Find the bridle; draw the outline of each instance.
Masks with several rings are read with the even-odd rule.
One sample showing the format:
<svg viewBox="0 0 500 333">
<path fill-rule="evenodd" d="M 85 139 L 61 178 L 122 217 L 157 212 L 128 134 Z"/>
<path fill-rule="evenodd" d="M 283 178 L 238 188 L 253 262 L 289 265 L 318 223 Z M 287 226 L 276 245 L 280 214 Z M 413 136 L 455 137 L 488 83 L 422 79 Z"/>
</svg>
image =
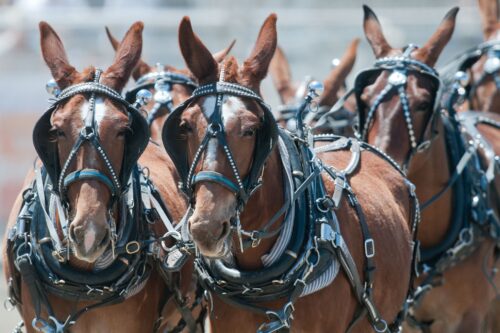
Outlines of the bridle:
<svg viewBox="0 0 500 333">
<path fill-rule="evenodd" d="M 358 110 L 358 122 L 357 135 L 361 140 L 366 141 L 370 127 L 374 119 L 375 112 L 385 99 L 391 92 L 396 91 L 400 99 L 408 135 L 410 141 L 411 149 L 403 165 L 403 169 L 407 170 L 411 158 L 416 154 L 427 150 L 436 135 L 436 131 L 435 126 L 440 107 L 441 82 L 437 72 L 429 66 L 417 60 L 411 58 L 411 54 L 417 47 L 412 44 L 406 47 L 402 56 L 398 57 L 387 57 L 381 58 L 376 61 L 373 69 L 366 70 L 357 75 L 353 91 L 347 93 L 355 92 Z M 434 104 L 431 116 L 428 119 L 423 131 L 418 140 L 416 136 L 412 119 L 408 96 L 406 91 L 407 77 L 412 72 L 416 72 L 428 77 L 435 82 L 438 88 L 434 97 Z M 369 78 L 373 78 L 375 74 L 379 74 L 383 71 L 390 71 L 387 84 L 377 96 L 365 115 L 365 103 L 362 101 L 361 96 Z"/>
<path fill-rule="evenodd" d="M 36 124 L 33 133 L 33 143 L 40 159 L 43 163 L 46 171 L 51 181 L 52 190 L 61 204 L 62 219 L 66 220 L 68 215 L 69 203 L 67 192 L 69 187 L 76 182 L 87 180 L 95 180 L 106 186 L 111 196 L 108 208 L 111 217 L 111 211 L 114 205 L 119 202 L 122 195 L 126 192 L 132 170 L 136 164 L 137 160 L 147 146 L 149 137 L 149 129 L 144 119 L 136 107 L 130 104 L 115 90 L 99 82 L 102 71 L 96 68 L 93 81 L 76 84 L 60 91 L 53 81 L 48 87 L 48 91 L 55 94 L 52 104 Z M 108 156 L 100 140 L 95 117 L 95 104 L 97 96 L 104 96 L 126 108 L 131 132 L 126 134 L 126 140 L 120 175 L 117 173 Z M 58 107 L 71 98 L 80 94 L 90 94 L 88 111 L 78 137 L 61 168 L 60 164 L 58 146 L 57 142 L 48 139 L 51 128 L 51 117 Z M 91 168 L 80 169 L 70 172 L 69 169 L 81 148 L 87 143 L 95 148 L 110 176 L 103 171 Z M 110 218 L 113 239 L 116 228 L 113 218 Z M 51 236 L 58 244 L 59 235 L 55 232 L 51 232 Z M 37 183 L 40 187 L 42 182 L 40 178 Z"/>
<path fill-rule="evenodd" d="M 181 178 L 180 187 L 188 198 L 192 207 L 195 201 L 194 190 L 195 185 L 202 182 L 208 182 L 215 183 L 224 187 L 235 195 L 237 204 L 234 217 L 230 220 L 238 234 L 242 251 L 243 247 L 242 235 L 248 237 L 252 240 L 252 246 L 257 246 L 261 238 L 271 237 L 276 231 L 268 232 L 267 228 L 277 220 L 279 216 L 275 218 L 261 230 L 249 232 L 241 229 L 239 217 L 249 199 L 262 183 L 262 177 L 265 161 L 273 149 L 278 139 L 278 128 L 270 108 L 257 93 L 239 84 L 224 82 L 222 70 L 220 82 L 203 85 L 194 90 L 192 96 L 177 107 L 167 119 L 163 128 L 162 138 L 166 151 L 170 156 Z M 262 126 L 256 133 L 256 140 L 252 165 L 247 176 L 242 178 L 233 155 L 227 141 L 223 122 L 222 111 L 224 96 L 233 96 L 246 98 L 257 102 L 264 112 L 261 122 Z M 208 123 L 206 132 L 191 162 L 188 162 L 186 140 L 178 140 L 181 135 L 179 125 L 183 111 L 196 100 L 205 96 L 215 96 L 216 100 L 214 108 L 202 111 Z M 235 181 L 216 171 L 203 171 L 196 172 L 196 167 L 202 160 L 203 153 L 213 145 L 220 145 L 229 163 Z M 192 212 L 189 208 L 183 221 Z"/>
<path fill-rule="evenodd" d="M 444 81 L 446 85 L 451 84 L 459 78 L 460 84 L 462 88 L 460 95 L 468 99 L 470 104 L 477 89 L 487 78 L 491 77 L 495 83 L 497 91 L 500 91 L 500 40 L 494 40 L 482 43 L 475 48 L 466 52 L 462 55 L 458 57 L 447 66 L 442 69 L 441 71 L 445 77 Z M 483 71 L 477 81 L 471 82 L 469 75 L 467 73 L 471 68 L 484 54 L 487 58 L 483 67 Z"/>
<path fill-rule="evenodd" d="M 178 84 L 183 85 L 191 89 L 195 89 L 199 86 L 194 81 L 187 76 L 182 74 L 164 70 L 165 67 L 161 64 L 157 62 L 156 67 L 156 71 L 147 73 L 138 79 L 135 87 L 126 93 L 126 98 L 128 102 L 133 102 L 138 92 L 144 89 L 154 89 L 153 99 L 155 103 L 152 109 L 148 112 L 147 121 L 149 127 L 155 119 L 162 115 L 159 111 L 163 108 L 166 108 L 166 114 L 170 114 L 174 108 L 173 101 L 171 94 L 174 84 Z"/>
</svg>

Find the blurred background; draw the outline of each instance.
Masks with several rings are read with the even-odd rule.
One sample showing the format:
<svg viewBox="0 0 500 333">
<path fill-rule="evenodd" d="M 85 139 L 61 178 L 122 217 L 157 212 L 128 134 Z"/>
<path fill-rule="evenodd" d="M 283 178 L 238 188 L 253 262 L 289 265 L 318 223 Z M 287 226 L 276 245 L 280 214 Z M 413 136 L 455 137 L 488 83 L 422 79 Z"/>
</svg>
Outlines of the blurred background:
<svg viewBox="0 0 500 333">
<path fill-rule="evenodd" d="M 177 32 L 178 23 L 184 15 L 190 16 L 195 30 L 212 52 L 222 49 L 235 37 L 237 41 L 232 53 L 242 60 L 249 54 L 263 20 L 271 12 L 278 13 L 278 40 L 289 59 L 295 80 L 300 81 L 308 74 L 321 81 L 331 68 L 331 60 L 342 55 L 349 42 L 356 37 L 363 37 L 361 4 L 368 4 L 377 14 L 390 44 L 395 47 L 401 47 L 411 42 L 421 46 L 428 39 L 448 10 L 454 6 L 460 6 L 455 33 L 437 65 L 444 65 L 460 52 L 475 46 L 482 41 L 482 36 L 476 0 L 420 0 L 416 1 L 390 0 L 269 0 L 236 1 L 232 0 L 0 0 L 0 233 L 3 235 L 10 208 L 21 187 L 23 179 L 35 156 L 31 138 L 33 125 L 48 105 L 45 84 L 51 77 L 42 59 L 39 44 L 38 22 L 44 20 L 50 23 L 62 39 L 71 63 L 80 70 L 91 64 L 106 69 L 111 63 L 114 55 L 103 28 L 106 24 L 119 39 L 134 21 L 141 20 L 145 22 L 143 59 L 151 65 L 157 62 L 181 67 L 185 66 L 178 49 Z M 355 67 L 348 80 L 349 86 L 358 71 L 371 66 L 374 58 L 366 40 L 362 38 Z M 19 319 L 16 311 L 8 313 L 0 305 L 0 332 L 10 332 Z M 280 102 L 269 77 L 263 87 L 264 98 L 274 107 Z M 2 275 L 0 286 L 0 303 L 6 296 L 5 283 Z"/>
</svg>

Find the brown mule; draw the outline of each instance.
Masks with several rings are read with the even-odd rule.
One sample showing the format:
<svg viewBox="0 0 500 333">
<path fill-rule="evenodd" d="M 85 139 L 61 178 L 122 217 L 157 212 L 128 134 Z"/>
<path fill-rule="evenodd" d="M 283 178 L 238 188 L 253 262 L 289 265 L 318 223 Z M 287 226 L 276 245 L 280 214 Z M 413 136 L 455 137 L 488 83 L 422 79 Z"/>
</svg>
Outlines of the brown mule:
<svg viewBox="0 0 500 333">
<path fill-rule="evenodd" d="M 295 124 L 293 120 L 298 106 L 307 93 L 306 85 L 310 82 L 305 82 L 299 85 L 292 81 L 292 75 L 288 61 L 282 48 L 278 46 L 268 68 L 283 105 L 279 107 L 279 114 L 277 118 L 278 123 L 283 127 L 291 130 L 295 130 Z M 324 91 L 318 99 L 317 103 L 319 110 L 315 113 L 307 116 L 306 122 L 311 126 L 315 126 L 318 120 L 323 114 L 327 113 L 336 102 L 346 93 L 345 82 L 355 63 L 357 47 L 360 39 L 356 38 L 351 42 L 338 64 L 335 65 L 327 76 L 324 81 Z M 353 132 L 351 127 L 355 112 L 355 103 L 354 99 L 348 99 L 341 110 L 330 121 L 323 119 L 324 123 L 315 128 L 314 133 L 331 133 L 340 134 L 346 136 L 352 136 Z M 289 119 L 292 120 L 288 126 Z"/>
<path fill-rule="evenodd" d="M 421 330 L 425 332 L 480 332 L 491 301 L 496 296 L 493 284 L 494 272 L 495 242 L 490 236 L 490 229 L 475 225 L 471 213 L 467 209 L 469 200 L 479 200 L 488 205 L 481 197 L 465 199 L 472 186 L 461 175 L 473 176 L 476 172 L 472 165 L 464 155 L 460 134 L 453 117 L 441 112 L 439 94 L 440 84 L 433 67 L 441 52 L 452 36 L 458 8 L 451 9 L 430 39 L 420 49 L 411 45 L 402 50 L 391 47 L 385 38 L 377 18 L 371 9 L 364 6 L 364 31 L 377 59 L 375 68 L 361 73 L 356 80 L 355 86 L 360 121 L 359 128 L 361 135 L 366 141 L 379 147 L 407 170 L 408 177 L 416 186 L 417 195 L 422 205 L 422 220 L 418 235 L 420 241 L 424 272 L 417 285 L 425 284 L 412 310 L 412 318 L 409 322 L 420 327 L 405 328 L 410 332 Z M 479 131 L 490 140 L 497 154 L 500 150 L 499 130 L 487 128 L 488 134 L 480 126 Z M 450 180 L 460 159 L 464 168 L 460 167 L 455 182 Z M 478 214 L 475 220 L 489 225 L 484 215 Z M 493 213 L 483 206 L 474 211 Z M 498 210 L 498 197 L 497 204 L 491 207 Z"/>
<path fill-rule="evenodd" d="M 148 89 L 154 98 L 142 108 L 151 120 L 150 127 L 152 140 L 157 143 L 161 143 L 161 133 L 165 119 L 172 110 L 188 98 L 197 85 L 196 80 L 188 69 L 178 69 L 169 65 L 162 65 L 150 66 L 144 60 L 140 59 L 132 72 L 132 76 L 136 82 L 136 86 L 126 93 L 128 100 L 134 100 L 141 89 Z M 178 289 L 168 302 L 162 315 L 165 320 L 159 331 L 177 329 L 185 325 L 186 329 L 192 330 L 197 328 L 192 326 L 199 317 L 203 315 L 200 306 L 195 306 L 193 310 L 189 309 L 198 300 L 196 279 L 193 278 L 193 270 L 192 261 L 187 261 L 177 275 L 170 279 L 171 283 L 169 289 Z M 235 43 L 234 39 L 228 47 L 213 54 L 214 59 L 218 62 L 223 61 L 228 55 Z M 114 49 L 117 50 L 119 46 L 118 40 L 112 35 L 110 30 L 106 27 L 106 33 Z M 143 166 L 153 165 L 157 166 L 159 162 L 151 158 Z M 169 169 L 173 170 L 170 158 L 162 160 Z M 163 198 L 169 208 L 170 201 L 176 199 L 171 196 Z M 166 100 L 161 100 L 165 94 L 169 96 Z M 164 234 L 167 230 L 161 230 L 159 234 Z M 178 311 L 179 307 L 184 307 L 183 311 Z M 155 174 L 154 180 L 161 176 Z M 149 117 L 154 112 L 156 117 Z M 180 218 L 174 219 L 177 223 Z"/>
<path fill-rule="evenodd" d="M 10 215 L 3 257 L 6 278 L 11 288 L 11 303 L 17 305 L 28 332 L 34 332 L 32 321 L 40 329 L 69 329 L 73 332 L 151 332 L 158 326 L 162 305 L 168 295 L 163 281 L 143 252 L 149 246 L 140 247 L 149 231 L 141 210 L 141 196 L 135 197 L 130 196 L 137 183 L 127 186 L 128 174 L 133 174 L 137 160 L 145 149 L 139 163 L 149 167 L 149 177 L 163 197 L 175 198 L 168 202 L 172 219 L 180 218 L 185 209 L 185 202 L 177 190 L 175 174 L 166 170 L 169 158 L 160 148 L 148 143 L 149 135 L 147 124 L 137 110 L 119 96 L 141 55 L 143 23 L 138 22 L 131 27 L 118 47 L 114 63 L 102 73 L 91 66 L 80 73 L 69 63 L 61 40 L 47 23 L 41 22 L 40 27 L 42 54 L 61 92 L 54 107 L 50 109 L 35 128 L 34 143 L 52 182 L 54 191 L 62 196 L 60 200 L 67 203 L 46 219 L 48 224 L 55 220 L 54 233 L 42 239 L 36 246 L 21 245 L 18 255 L 31 248 L 43 248 L 61 238 L 64 252 L 43 253 L 45 262 L 51 263 L 49 270 L 60 276 L 76 277 L 81 280 L 47 280 L 47 268 L 33 269 L 26 260 L 15 260 L 10 250 L 20 238 L 12 238 L 19 232 L 18 215 L 22 205 L 28 189 L 38 174 L 36 183 L 41 185 L 40 163 L 27 176 L 22 193 L 18 197 Z M 35 233 L 28 240 L 34 241 L 46 221 L 38 208 Z M 133 199 L 135 209 L 121 204 L 126 198 Z M 129 276 L 128 283 L 125 287 L 113 281 Z M 153 234 L 161 235 L 160 225 L 156 223 L 152 228 Z M 65 172 L 63 187 L 57 186 L 59 175 Z M 122 244 L 122 237 L 128 234 L 134 241 Z M 117 288 L 98 289 L 93 283 Z M 36 194 L 48 193 L 43 188 Z M 66 238 L 64 224 L 69 227 Z M 81 145 L 72 146 L 83 138 Z M 102 262 L 103 256 L 112 262 Z M 102 276 L 103 272 L 116 277 Z M 83 279 L 83 286 L 75 284 Z M 76 323 L 65 323 L 68 318 Z M 124 293 L 116 297 L 115 291 Z M 81 294 L 81 287 L 88 289 Z M 157 167 L 161 165 L 161 177 Z M 62 166 L 68 161 L 67 169 Z M 123 206 L 131 209 L 120 210 Z M 103 295 L 112 297 L 102 299 Z"/>
<path fill-rule="evenodd" d="M 148 114 L 148 121 L 150 121 L 151 139 L 157 143 L 161 143 L 161 134 L 164 122 L 169 113 L 178 105 L 189 97 L 196 86 L 191 73 L 185 69 L 178 69 L 172 66 L 158 63 L 154 66 L 147 64 L 144 60 L 140 59 L 132 72 L 132 77 L 136 82 L 137 86 L 127 93 L 132 101 L 136 98 L 135 94 L 141 89 L 148 89 L 152 94 L 153 98 L 148 102 L 144 108 Z M 237 40 L 233 40 L 228 47 L 212 55 L 219 62 L 225 59 Z M 106 27 L 106 33 L 115 51 L 117 50 L 119 43 L 117 39 L 113 37 L 108 27 Z"/>
<path fill-rule="evenodd" d="M 240 284 L 219 277 L 214 281 L 204 275 L 200 276 L 213 295 L 212 326 L 215 332 L 254 332 L 266 319 L 265 315 L 223 302 L 248 297 L 263 297 L 259 288 L 253 288 L 245 277 L 261 279 L 252 272 L 266 276 L 276 269 L 276 265 L 264 268 L 263 258 L 277 242 L 276 233 L 287 228 L 278 212 L 289 198 L 285 191 L 288 160 L 282 156 L 276 142 L 278 129 L 271 112 L 260 98 L 260 84 L 266 74 L 277 43 L 276 15 L 272 14 L 264 23 L 251 54 L 240 67 L 232 56 L 219 66 L 201 41 L 194 33 L 187 17 L 182 21 L 179 32 L 180 47 L 188 68 L 199 81 L 201 87 L 167 119 L 164 128 L 164 144 L 181 175 L 182 187 L 189 196 L 192 204 L 186 228 L 199 251 L 196 267 L 201 274 L 212 264 L 232 270 L 236 269 L 244 275 L 235 274 L 231 279 L 243 279 Z M 277 309 L 274 314 L 268 313 L 271 319 L 283 319 L 263 327 L 290 325 L 290 313 L 293 309 L 292 331 L 327 332 L 345 332 L 359 307 L 357 296 L 359 290 L 353 293 L 347 276 L 360 276 L 369 280 L 372 273 L 363 274 L 360 270 L 372 258 L 376 267 L 373 283 L 373 302 L 383 318 L 393 321 L 404 302 L 410 276 L 411 252 L 412 202 L 403 175 L 367 146 L 361 154 L 361 164 L 354 163 L 356 172 L 349 179 L 360 206 L 353 202 L 354 207 L 361 207 L 369 230 L 376 245 L 376 255 L 372 257 L 372 244 L 358 224 L 364 225 L 344 196 L 335 214 L 340 222 L 340 229 L 357 268 L 349 271 L 352 275 L 339 274 L 331 284 L 317 292 L 297 300 L 293 306 L 289 303 L 282 309 L 289 294 L 274 297 L 272 302 L 257 303 Z M 307 234 L 303 229 L 294 229 L 287 251 L 280 259 L 289 264 L 302 263 L 304 268 L 311 268 L 317 261 L 305 253 L 292 251 L 296 245 L 300 249 Z M 327 151 L 319 154 L 323 163 L 339 170 L 347 166 L 353 155 L 347 149 L 328 153 L 329 147 L 323 147 Z M 305 286 L 301 281 L 278 280 L 260 286 L 266 290 L 291 286 L 296 293 L 295 285 Z M 304 210 L 291 208 L 299 218 L 292 223 L 298 226 L 308 225 L 311 233 L 314 221 L 303 215 Z M 242 230 L 261 230 L 274 214 L 276 223 L 264 232 L 268 237 L 260 239 L 261 234 L 248 234 Z M 357 332 L 368 332 L 373 326 L 364 318 L 353 328 Z M 329 197 L 336 190 L 333 183 L 325 173 L 324 182 Z M 237 289 L 227 295 L 213 292 L 229 285 Z M 284 131 L 280 140 L 295 145 Z M 298 183 L 304 174 L 294 170 Z M 331 237 L 334 233 L 325 232 L 322 237 Z M 326 207 L 323 214 L 331 214 Z M 299 275 L 305 279 L 310 275 Z M 299 272 L 307 273 L 300 267 Z M 210 131 L 206 137 L 207 126 Z M 342 193 L 339 186 L 336 191 Z"/>
</svg>

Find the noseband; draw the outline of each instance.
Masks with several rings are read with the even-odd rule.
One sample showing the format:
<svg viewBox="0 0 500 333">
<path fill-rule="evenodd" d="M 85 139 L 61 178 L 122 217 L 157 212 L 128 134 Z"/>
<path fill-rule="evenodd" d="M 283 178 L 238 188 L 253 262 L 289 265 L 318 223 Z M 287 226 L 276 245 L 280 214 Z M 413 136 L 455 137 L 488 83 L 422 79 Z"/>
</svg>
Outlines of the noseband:
<svg viewBox="0 0 500 333">
<path fill-rule="evenodd" d="M 179 73 L 174 73 L 169 71 L 165 71 L 163 64 L 157 63 L 155 72 L 151 72 L 144 75 L 138 79 L 136 87 L 126 93 L 126 99 L 131 103 L 134 101 L 138 92 L 143 89 L 154 89 L 154 93 L 153 98 L 155 103 L 153 107 L 148 113 L 147 120 L 148 125 L 151 126 L 152 122 L 161 115 L 159 111 L 164 106 L 167 110 L 167 114 L 170 114 L 174 108 L 171 93 L 174 84 L 178 84 L 183 85 L 192 89 L 195 89 L 199 86 L 187 76 Z"/>
<path fill-rule="evenodd" d="M 406 167 L 414 154 L 425 150 L 429 147 L 435 133 L 434 125 L 436 116 L 439 110 L 440 103 L 441 83 L 437 72 L 429 66 L 421 62 L 411 58 L 411 52 L 418 48 L 414 45 L 410 44 L 405 50 L 401 57 L 387 57 L 381 58 L 376 61 L 373 69 L 360 73 L 356 79 L 354 90 L 356 97 L 358 108 L 358 135 L 363 141 L 367 140 L 368 132 L 374 119 L 375 112 L 385 99 L 391 92 L 396 91 L 400 99 L 406 124 L 411 147 L 411 151 L 404 165 Z M 420 73 L 431 78 L 438 86 L 436 96 L 434 96 L 434 105 L 432 113 L 423 131 L 419 140 L 417 140 L 412 119 L 408 96 L 406 91 L 408 74 L 413 71 Z M 367 76 L 382 72 L 383 71 L 390 71 L 388 82 L 384 88 L 379 94 L 365 116 L 361 96 L 366 84 Z M 426 134 L 431 131 L 429 139 L 425 140 Z"/>
</svg>

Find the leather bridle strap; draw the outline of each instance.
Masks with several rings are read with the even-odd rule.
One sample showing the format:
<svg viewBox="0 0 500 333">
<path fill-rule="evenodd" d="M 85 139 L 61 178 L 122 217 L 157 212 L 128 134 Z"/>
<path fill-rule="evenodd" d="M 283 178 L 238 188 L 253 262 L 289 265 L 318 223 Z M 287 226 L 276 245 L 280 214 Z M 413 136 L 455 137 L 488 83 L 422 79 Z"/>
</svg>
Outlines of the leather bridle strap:
<svg viewBox="0 0 500 333">
<path fill-rule="evenodd" d="M 184 108 L 194 100 L 204 96 L 216 96 L 216 102 L 213 110 L 203 110 L 205 116 L 209 124 L 205 135 L 196 153 L 190 166 L 187 178 L 184 183 L 184 187 L 190 196 L 192 195 L 193 186 L 200 182 L 213 182 L 221 185 L 235 194 L 239 203 L 241 209 L 258 185 L 254 183 L 249 179 L 244 180 L 241 177 L 234 158 L 227 142 L 225 135 L 224 127 L 221 115 L 224 95 L 243 97 L 255 100 L 262 105 L 266 105 L 261 98 L 256 93 L 249 89 L 239 85 L 225 82 L 216 82 L 218 83 L 209 84 L 202 86 L 194 90 L 192 95 L 189 99 L 179 106 L 179 108 Z M 212 171 L 202 171 L 195 173 L 196 167 L 201 159 L 203 153 L 211 143 L 215 139 L 221 146 L 228 160 L 231 170 L 236 182 L 218 172 Z"/>
<path fill-rule="evenodd" d="M 95 73 L 94 81 L 74 85 L 67 88 L 60 93 L 55 100 L 51 108 L 54 109 L 61 103 L 78 94 L 90 93 L 89 105 L 89 109 L 79 136 L 63 166 L 58 179 L 57 190 L 64 200 L 67 188 L 73 183 L 84 179 L 86 180 L 93 179 L 98 181 L 105 185 L 110 191 L 113 199 L 120 195 L 122 191 L 122 187 L 117 174 L 114 169 L 108 156 L 100 142 L 95 122 L 95 103 L 96 95 L 103 95 L 123 105 L 128 108 L 132 107 L 119 93 L 105 85 L 99 83 L 101 70 L 97 69 Z M 89 169 L 77 170 L 68 174 L 68 170 L 80 149 L 87 141 L 94 146 L 102 159 L 111 177 L 99 170 L 93 169 Z"/>
<path fill-rule="evenodd" d="M 406 88 L 408 73 L 410 69 L 417 70 L 418 72 L 430 75 L 438 80 L 438 73 L 431 67 L 421 62 L 411 58 L 411 52 L 415 50 L 417 46 L 410 44 L 405 50 L 401 57 L 388 57 L 378 59 L 375 63 L 375 68 L 392 71 L 388 78 L 388 83 L 376 98 L 369 110 L 363 124 L 362 128 L 359 128 L 359 136 L 363 141 L 367 141 L 368 132 L 373 121 L 375 112 L 388 94 L 394 91 L 398 94 L 401 104 L 411 146 L 411 150 L 405 162 L 404 167 L 407 167 L 411 158 L 415 153 L 423 151 L 429 147 L 434 135 L 434 119 L 437 113 L 439 104 L 439 94 L 436 94 L 433 110 L 433 114 L 429 117 L 427 124 L 418 142 L 415 134 L 408 96 L 406 92 Z M 425 141 L 425 136 L 429 133 L 429 129 L 432 133 L 429 139 Z M 332 110 L 338 110 L 337 103 Z"/>
</svg>

